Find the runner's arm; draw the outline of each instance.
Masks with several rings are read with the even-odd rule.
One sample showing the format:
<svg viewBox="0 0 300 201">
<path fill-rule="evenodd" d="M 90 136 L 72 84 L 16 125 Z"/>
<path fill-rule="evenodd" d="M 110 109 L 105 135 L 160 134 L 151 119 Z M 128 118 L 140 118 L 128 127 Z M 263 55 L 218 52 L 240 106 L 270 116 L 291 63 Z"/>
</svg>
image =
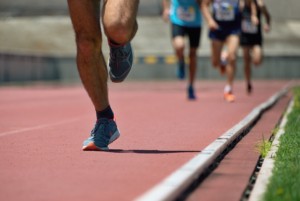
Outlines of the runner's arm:
<svg viewBox="0 0 300 201">
<path fill-rule="evenodd" d="M 251 20 L 252 24 L 257 25 L 258 25 L 259 21 L 257 17 L 257 11 L 256 6 L 254 0 L 251 0 L 250 4 L 251 8 Z"/>
<path fill-rule="evenodd" d="M 263 0 L 257 0 L 259 8 L 263 14 L 265 19 L 266 23 L 264 26 L 264 30 L 267 32 L 271 31 L 270 30 L 271 24 L 271 16 Z"/>
<path fill-rule="evenodd" d="M 213 18 L 211 14 L 210 9 L 211 0 L 202 0 L 201 6 L 201 10 L 204 17 L 207 23 L 210 30 L 214 30 L 218 29 L 218 25 Z"/>
<path fill-rule="evenodd" d="M 165 22 L 169 22 L 170 8 L 170 0 L 163 0 L 162 2 L 163 10 L 162 17 Z"/>
</svg>

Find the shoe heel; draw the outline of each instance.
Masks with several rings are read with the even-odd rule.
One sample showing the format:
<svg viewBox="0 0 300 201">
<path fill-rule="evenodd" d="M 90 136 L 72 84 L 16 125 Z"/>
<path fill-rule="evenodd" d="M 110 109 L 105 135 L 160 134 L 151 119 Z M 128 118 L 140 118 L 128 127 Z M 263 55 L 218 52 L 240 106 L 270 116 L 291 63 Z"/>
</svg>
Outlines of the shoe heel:
<svg viewBox="0 0 300 201">
<path fill-rule="evenodd" d="M 117 130 L 111 137 L 109 141 L 109 145 L 110 144 L 116 140 L 120 137 L 120 132 Z"/>
</svg>

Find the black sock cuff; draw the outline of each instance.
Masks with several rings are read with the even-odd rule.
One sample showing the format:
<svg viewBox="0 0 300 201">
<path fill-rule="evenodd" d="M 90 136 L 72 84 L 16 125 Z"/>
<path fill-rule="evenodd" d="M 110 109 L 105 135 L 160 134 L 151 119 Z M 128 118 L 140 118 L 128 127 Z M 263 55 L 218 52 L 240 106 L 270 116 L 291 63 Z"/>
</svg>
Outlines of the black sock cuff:
<svg viewBox="0 0 300 201">
<path fill-rule="evenodd" d="M 108 106 L 108 107 L 101 111 L 96 111 L 96 113 L 97 119 L 104 118 L 112 119 L 114 118 L 114 114 L 110 106 Z"/>
</svg>

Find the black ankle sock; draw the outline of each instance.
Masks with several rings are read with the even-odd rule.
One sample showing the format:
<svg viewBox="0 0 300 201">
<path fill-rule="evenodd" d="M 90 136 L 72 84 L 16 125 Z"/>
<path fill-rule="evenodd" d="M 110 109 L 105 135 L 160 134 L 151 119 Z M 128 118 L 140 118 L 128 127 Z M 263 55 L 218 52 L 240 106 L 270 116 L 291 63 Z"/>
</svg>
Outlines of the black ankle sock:
<svg viewBox="0 0 300 201">
<path fill-rule="evenodd" d="M 112 119 L 114 118 L 114 114 L 110 106 L 108 106 L 108 107 L 101 111 L 96 111 L 97 120 L 98 119 L 103 118 Z"/>
</svg>

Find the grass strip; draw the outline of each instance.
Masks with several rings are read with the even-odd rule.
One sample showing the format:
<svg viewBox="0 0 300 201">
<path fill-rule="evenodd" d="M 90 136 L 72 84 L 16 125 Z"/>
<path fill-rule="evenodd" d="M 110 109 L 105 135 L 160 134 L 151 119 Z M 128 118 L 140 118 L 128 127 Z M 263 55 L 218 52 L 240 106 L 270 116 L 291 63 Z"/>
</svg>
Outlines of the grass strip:
<svg viewBox="0 0 300 201">
<path fill-rule="evenodd" d="M 300 87 L 293 88 L 294 100 L 294 106 L 291 112 L 288 116 L 288 120 L 286 125 L 284 134 L 279 138 L 280 142 L 278 150 L 276 154 L 274 167 L 273 174 L 267 187 L 266 193 L 264 194 L 263 199 L 265 201 L 300 201 Z"/>
</svg>

